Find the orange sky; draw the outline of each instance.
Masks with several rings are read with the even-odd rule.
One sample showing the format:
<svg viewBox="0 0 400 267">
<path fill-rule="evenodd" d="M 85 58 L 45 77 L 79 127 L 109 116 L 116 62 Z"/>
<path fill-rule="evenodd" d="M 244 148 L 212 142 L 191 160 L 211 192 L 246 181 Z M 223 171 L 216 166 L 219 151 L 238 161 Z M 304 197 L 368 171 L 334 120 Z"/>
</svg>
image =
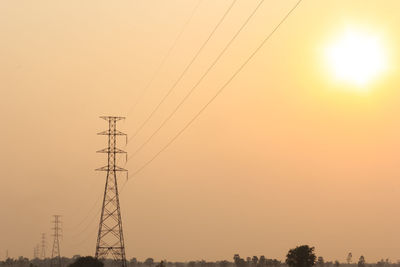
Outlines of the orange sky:
<svg viewBox="0 0 400 267">
<path fill-rule="evenodd" d="M 400 157 L 399 90 L 399 19 L 400 2 L 396 0 L 334 0 L 328 1 L 306 0 L 227 89 L 181 137 L 144 171 L 129 181 L 121 194 L 123 224 L 128 257 L 176 260 L 231 259 L 235 252 L 242 256 L 259 255 L 283 260 L 289 248 L 302 244 L 316 245 L 316 252 L 328 260 L 344 260 L 350 250 L 356 259 L 363 254 L 369 262 L 383 258 L 400 259 L 399 250 Z M 107 140 L 95 134 L 106 127 L 99 115 L 126 115 L 154 73 L 198 1 L 64 1 L 0 1 L 0 8 L 0 89 L 2 119 L 1 146 L 2 178 L 0 182 L 0 209 L 3 215 L 0 224 L 0 258 L 4 259 L 6 248 L 12 258 L 21 255 L 30 257 L 43 231 L 50 235 L 52 214 L 63 214 L 64 238 L 61 245 L 61 255 L 94 254 L 100 204 L 91 209 L 103 191 L 105 174 L 92 171 L 106 162 L 104 157 L 94 152 L 105 146 Z M 184 106 L 146 148 L 125 166 L 133 173 L 155 153 L 189 120 L 226 80 L 296 1 L 266 1 L 266 2 L 225 55 Z M 321 49 L 349 25 L 376 32 L 384 38 L 390 58 L 388 71 L 371 85 L 365 94 L 351 90 L 351 85 L 338 84 L 326 70 L 321 58 Z M 120 126 L 128 135 L 134 132 L 176 79 L 231 2 L 203 0 L 154 82 L 136 108 Z M 255 6 L 256 1 L 241 1 L 237 3 L 219 30 L 185 77 L 148 125 L 125 149 L 132 153 L 152 133 L 202 74 Z M 47 256 L 52 248 L 48 239 Z"/>
</svg>

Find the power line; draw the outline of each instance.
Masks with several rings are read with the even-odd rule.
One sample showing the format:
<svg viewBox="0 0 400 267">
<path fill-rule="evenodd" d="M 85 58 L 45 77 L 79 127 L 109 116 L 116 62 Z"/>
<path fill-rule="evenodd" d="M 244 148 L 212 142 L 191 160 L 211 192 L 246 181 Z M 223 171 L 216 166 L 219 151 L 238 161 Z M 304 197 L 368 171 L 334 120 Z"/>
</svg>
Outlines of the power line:
<svg viewBox="0 0 400 267">
<path fill-rule="evenodd" d="M 204 111 L 222 92 L 232 81 L 243 69 L 254 57 L 264 46 L 267 42 L 280 27 L 288 18 L 298 7 L 303 0 L 298 0 L 295 5 L 291 8 L 281 20 L 267 36 L 263 40 L 249 56 L 240 66 L 233 74 L 220 88 L 216 93 L 200 110 L 169 142 L 165 145 L 149 160 L 138 169 L 129 176 L 132 177 L 139 173 L 151 163 L 164 151 L 193 123 Z M 126 181 L 123 186 L 124 187 L 127 182 Z"/>
<path fill-rule="evenodd" d="M 92 243 L 95 238 L 97 233 L 97 229 L 95 228 L 91 228 L 91 230 L 87 232 L 89 234 L 83 235 L 79 237 L 81 237 L 83 236 L 83 239 L 80 241 L 76 243 L 72 242 L 69 242 L 69 245 L 72 247 L 78 248 L 82 246 L 83 244 L 87 244 L 86 242 L 93 238 Z"/>
<path fill-rule="evenodd" d="M 191 95 L 200 84 L 203 80 L 218 62 L 242 31 L 247 25 L 248 23 L 256 13 L 264 2 L 266 0 L 261 0 L 246 19 L 238 30 L 225 46 L 221 52 L 219 53 L 217 57 L 208 68 L 196 83 L 175 108 L 163 122 L 137 150 L 133 152 L 133 154 L 129 156 L 128 160 L 133 157 L 142 150 L 144 146 L 148 144 L 152 139 L 175 114 Z"/>
<path fill-rule="evenodd" d="M 99 195 L 98 196 L 98 197 L 91 208 L 88 211 L 80 222 L 73 227 L 71 228 L 78 228 L 88 219 L 92 212 L 93 211 L 94 211 L 97 206 L 98 208 L 97 204 L 102 200 L 103 194 Z M 96 214 L 100 212 L 101 210 L 101 208 L 99 208 Z"/>
<path fill-rule="evenodd" d="M 180 31 L 178 34 L 159 65 L 156 70 L 147 84 L 142 90 L 139 96 L 127 113 L 128 116 L 135 108 L 152 84 L 165 64 L 170 55 L 176 46 L 179 40 L 192 19 L 198 8 L 203 0 L 199 0 L 198 2 L 193 9 L 189 17 L 185 22 Z"/>
<path fill-rule="evenodd" d="M 81 235 L 83 233 L 87 231 L 85 230 L 88 230 L 91 225 L 92 227 L 92 225 L 98 217 L 102 209 L 101 206 L 91 218 L 88 222 L 88 223 L 81 231 L 77 232 L 71 236 L 73 237 L 77 237 Z"/>
<path fill-rule="evenodd" d="M 67 230 L 78 229 L 90 216 L 95 209 L 96 208 L 98 208 L 96 212 L 96 214 L 100 212 L 101 210 L 101 206 L 99 209 L 97 204 L 101 201 L 103 197 L 103 193 L 102 193 L 98 195 L 94 203 L 92 204 L 83 217 L 78 223 L 72 226 L 66 227 L 65 227 Z M 91 187 L 94 187 L 96 183 L 92 183 Z M 82 208 L 81 211 L 83 210 Z"/>
<path fill-rule="evenodd" d="M 67 240 L 66 243 L 67 241 L 70 245 L 74 245 L 74 246 L 81 243 L 81 242 L 76 243 L 76 241 L 77 240 L 81 240 L 85 235 L 86 237 L 87 233 L 93 233 L 96 231 L 98 231 L 98 229 L 94 227 L 92 227 L 94 222 L 99 219 L 99 216 L 102 209 L 101 210 L 101 206 L 91 218 L 88 222 L 88 223 L 83 229 L 78 232 L 73 233 L 75 234 L 69 235 L 70 241 Z M 74 240 L 75 240 L 75 241 L 71 241 Z"/>
<path fill-rule="evenodd" d="M 70 230 L 72 233 L 71 237 L 77 237 L 79 236 L 89 228 L 98 217 L 100 213 L 102 208 L 97 206 L 101 199 L 102 201 L 103 194 L 103 192 L 100 196 L 99 194 L 98 197 L 91 208 L 87 211 L 84 217 L 75 225 L 71 227 L 67 227 L 67 230 Z M 80 231 L 78 230 L 82 227 L 81 226 L 83 227 Z M 93 210 L 94 212 L 96 209 L 96 211 L 93 215 Z M 91 218 L 90 219 L 90 220 L 87 219 Z"/>
<path fill-rule="evenodd" d="M 170 88 L 169 90 L 164 96 L 154 109 L 152 111 L 150 114 L 128 140 L 129 141 L 137 136 L 137 135 L 151 119 L 165 101 L 168 97 L 173 91 L 180 82 L 190 68 L 196 60 L 215 33 L 233 7 L 237 0 L 233 0 L 218 22 L 212 30 L 206 40 L 205 40 L 189 63 L 182 72 L 178 78 Z"/>
</svg>

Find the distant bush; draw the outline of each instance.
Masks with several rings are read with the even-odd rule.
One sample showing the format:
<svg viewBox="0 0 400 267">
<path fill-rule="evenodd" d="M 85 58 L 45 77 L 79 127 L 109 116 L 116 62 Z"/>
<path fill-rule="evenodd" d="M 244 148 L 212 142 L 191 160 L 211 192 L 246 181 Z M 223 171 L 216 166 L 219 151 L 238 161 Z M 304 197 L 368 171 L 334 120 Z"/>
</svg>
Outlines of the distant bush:
<svg viewBox="0 0 400 267">
<path fill-rule="evenodd" d="M 104 263 L 99 260 L 95 258 L 90 256 L 85 256 L 87 257 L 79 257 L 79 258 L 75 260 L 76 261 L 68 266 L 70 267 L 104 267 Z"/>
</svg>

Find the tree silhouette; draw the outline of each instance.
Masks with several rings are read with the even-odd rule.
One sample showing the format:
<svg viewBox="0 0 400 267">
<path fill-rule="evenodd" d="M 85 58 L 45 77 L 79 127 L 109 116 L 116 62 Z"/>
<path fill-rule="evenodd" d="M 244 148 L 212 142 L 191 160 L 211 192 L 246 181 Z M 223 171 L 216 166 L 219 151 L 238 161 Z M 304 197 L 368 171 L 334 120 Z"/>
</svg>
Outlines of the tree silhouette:
<svg viewBox="0 0 400 267">
<path fill-rule="evenodd" d="M 346 260 L 347 260 L 347 263 L 350 264 L 352 260 L 352 254 L 350 251 L 349 253 Z"/>
<path fill-rule="evenodd" d="M 290 267 L 310 267 L 314 265 L 315 264 L 316 256 L 314 252 L 315 247 L 310 247 L 307 245 L 302 245 L 304 246 L 299 246 L 293 249 L 290 249 L 287 255 L 286 262 Z"/>
<path fill-rule="evenodd" d="M 252 259 L 252 263 L 254 267 L 256 267 L 259 260 L 257 256 L 253 256 Z"/>
<path fill-rule="evenodd" d="M 320 267 L 324 267 L 325 263 L 323 257 L 319 256 L 317 260 L 317 265 Z"/>
<path fill-rule="evenodd" d="M 228 261 L 224 260 L 223 260 L 219 262 L 219 266 L 222 267 L 228 267 L 229 263 Z"/>
<path fill-rule="evenodd" d="M 385 267 L 383 266 L 387 265 L 384 259 L 381 259 L 381 260 L 377 262 L 376 266 L 379 267 Z"/>
<path fill-rule="evenodd" d="M 248 266 L 250 267 L 252 260 L 252 258 L 251 257 L 247 257 L 246 259 L 247 265 Z"/>
<path fill-rule="evenodd" d="M 130 263 L 132 266 L 136 266 L 137 264 L 137 260 L 134 256 L 132 259 L 131 257 Z"/>
<path fill-rule="evenodd" d="M 239 254 L 234 254 L 234 257 L 233 257 L 235 264 L 240 260 L 240 258 Z"/>
<path fill-rule="evenodd" d="M 260 258 L 258 262 L 258 266 L 261 267 L 265 267 L 266 263 L 266 259 L 265 256 L 261 255 L 263 256 L 260 256 Z"/>
<path fill-rule="evenodd" d="M 235 254 L 233 258 L 234 260 L 234 264 L 235 262 L 236 267 L 244 267 L 246 266 L 246 262 L 238 255 L 240 254 Z"/>
<path fill-rule="evenodd" d="M 365 267 L 365 260 L 364 256 L 360 256 L 358 263 L 358 267 Z"/>
<path fill-rule="evenodd" d="M 157 263 L 156 267 L 165 267 L 165 264 L 163 260 L 158 264 Z"/>
<path fill-rule="evenodd" d="M 149 266 L 150 267 L 152 266 L 154 262 L 153 258 L 147 258 L 144 263 L 144 264 Z"/>
<path fill-rule="evenodd" d="M 70 267 L 102 267 L 105 265 L 101 261 L 95 258 L 90 256 L 85 256 L 87 257 L 80 257 L 76 259 L 73 263 L 68 266 Z"/>
</svg>

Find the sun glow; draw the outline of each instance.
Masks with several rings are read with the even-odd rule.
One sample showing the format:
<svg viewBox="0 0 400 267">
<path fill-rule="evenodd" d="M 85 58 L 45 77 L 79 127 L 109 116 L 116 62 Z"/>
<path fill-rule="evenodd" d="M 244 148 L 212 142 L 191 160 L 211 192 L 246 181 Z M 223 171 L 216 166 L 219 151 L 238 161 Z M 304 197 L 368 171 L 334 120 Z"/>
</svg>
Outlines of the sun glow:
<svg viewBox="0 0 400 267">
<path fill-rule="evenodd" d="M 384 72 L 387 66 L 385 50 L 379 37 L 368 33 L 354 30 L 347 30 L 339 39 L 327 47 L 326 52 L 326 57 L 328 65 L 338 80 L 355 85 L 360 88 L 364 88 L 381 74 Z"/>
</svg>

